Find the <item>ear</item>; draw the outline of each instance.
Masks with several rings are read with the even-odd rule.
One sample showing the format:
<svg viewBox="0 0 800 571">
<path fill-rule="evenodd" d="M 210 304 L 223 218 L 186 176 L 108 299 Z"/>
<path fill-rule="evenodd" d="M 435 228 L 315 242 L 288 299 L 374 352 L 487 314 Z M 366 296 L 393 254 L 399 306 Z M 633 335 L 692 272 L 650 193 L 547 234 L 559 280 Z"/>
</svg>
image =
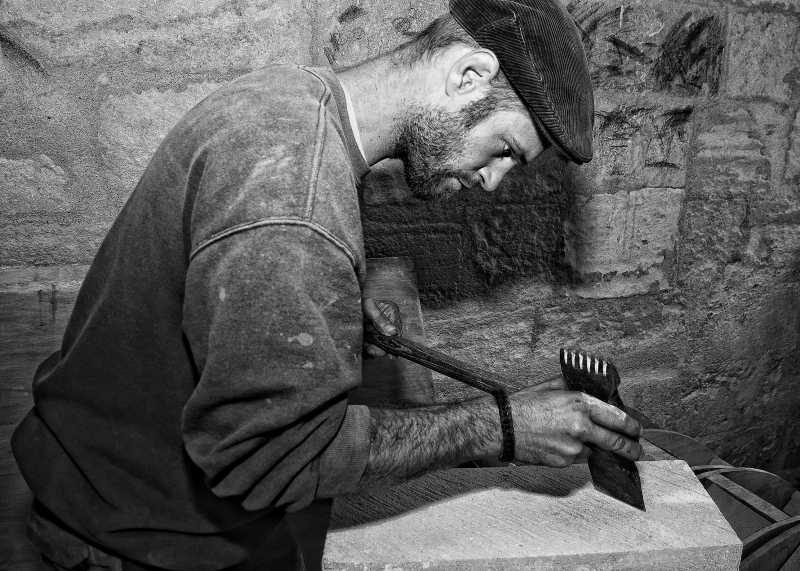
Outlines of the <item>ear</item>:
<svg viewBox="0 0 800 571">
<path fill-rule="evenodd" d="M 481 48 L 475 48 L 460 57 L 451 65 L 446 78 L 446 92 L 449 97 L 472 96 L 482 93 L 499 71 L 499 62 L 493 51 Z"/>
</svg>

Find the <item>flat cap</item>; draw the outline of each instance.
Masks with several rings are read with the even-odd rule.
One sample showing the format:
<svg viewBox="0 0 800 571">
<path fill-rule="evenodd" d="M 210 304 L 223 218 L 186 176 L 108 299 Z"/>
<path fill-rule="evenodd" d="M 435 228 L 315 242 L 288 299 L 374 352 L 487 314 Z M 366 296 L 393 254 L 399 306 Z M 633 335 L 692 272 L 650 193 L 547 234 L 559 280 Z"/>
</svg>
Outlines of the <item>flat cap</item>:
<svg viewBox="0 0 800 571">
<path fill-rule="evenodd" d="M 450 11 L 456 20 L 482 47 L 492 50 L 498 58 L 502 70 L 525 101 L 537 125 L 549 140 L 558 147 L 572 160 L 578 164 L 590 161 L 593 153 L 592 131 L 594 122 L 593 92 L 586 58 L 577 27 L 568 12 L 558 0 L 450 0 Z"/>
</svg>

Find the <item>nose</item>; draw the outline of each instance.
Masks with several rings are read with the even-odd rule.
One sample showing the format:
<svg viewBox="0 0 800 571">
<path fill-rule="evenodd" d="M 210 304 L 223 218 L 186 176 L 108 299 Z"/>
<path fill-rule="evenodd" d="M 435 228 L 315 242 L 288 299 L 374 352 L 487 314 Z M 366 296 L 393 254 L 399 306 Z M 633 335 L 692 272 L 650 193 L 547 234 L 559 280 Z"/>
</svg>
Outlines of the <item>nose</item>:
<svg viewBox="0 0 800 571">
<path fill-rule="evenodd" d="M 514 165 L 513 164 L 497 164 L 489 165 L 477 171 L 481 178 L 484 191 L 489 192 L 494 192 L 497 188 L 505 176 Z"/>
</svg>

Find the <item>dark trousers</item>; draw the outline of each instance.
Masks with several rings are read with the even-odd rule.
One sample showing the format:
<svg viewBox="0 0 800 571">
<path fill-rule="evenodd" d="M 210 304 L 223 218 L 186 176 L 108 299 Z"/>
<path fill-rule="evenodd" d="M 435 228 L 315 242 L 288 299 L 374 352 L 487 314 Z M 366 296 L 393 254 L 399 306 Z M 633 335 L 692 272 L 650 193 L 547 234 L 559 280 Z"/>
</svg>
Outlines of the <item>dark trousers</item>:
<svg viewBox="0 0 800 571">
<path fill-rule="evenodd" d="M 321 571 L 321 564 L 331 507 L 331 500 L 321 500 L 315 502 L 308 508 L 300 512 L 288 514 L 248 560 L 220 571 Z M 167 571 L 162 569 L 127 560 L 105 552 L 100 548 L 90 544 L 70 531 L 50 512 L 35 499 L 28 522 L 28 537 L 41 552 L 43 560 L 49 569 L 60 571 Z"/>
</svg>

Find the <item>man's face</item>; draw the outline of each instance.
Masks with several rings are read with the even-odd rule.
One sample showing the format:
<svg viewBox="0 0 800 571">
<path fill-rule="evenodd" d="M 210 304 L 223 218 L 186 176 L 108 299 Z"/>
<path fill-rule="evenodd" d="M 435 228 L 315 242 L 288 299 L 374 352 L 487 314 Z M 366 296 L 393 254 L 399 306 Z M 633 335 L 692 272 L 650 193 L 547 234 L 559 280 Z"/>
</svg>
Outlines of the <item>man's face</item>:
<svg viewBox="0 0 800 571">
<path fill-rule="evenodd" d="M 468 104 L 458 112 L 448 112 L 441 109 L 418 108 L 406 119 L 401 132 L 401 157 L 404 163 L 407 182 L 416 197 L 424 199 L 443 199 L 453 195 L 463 188 L 481 187 L 487 191 L 494 191 L 507 172 L 518 164 L 526 164 L 534 160 L 543 150 L 542 140 L 527 110 L 521 105 L 501 105 L 489 98 Z"/>
</svg>

